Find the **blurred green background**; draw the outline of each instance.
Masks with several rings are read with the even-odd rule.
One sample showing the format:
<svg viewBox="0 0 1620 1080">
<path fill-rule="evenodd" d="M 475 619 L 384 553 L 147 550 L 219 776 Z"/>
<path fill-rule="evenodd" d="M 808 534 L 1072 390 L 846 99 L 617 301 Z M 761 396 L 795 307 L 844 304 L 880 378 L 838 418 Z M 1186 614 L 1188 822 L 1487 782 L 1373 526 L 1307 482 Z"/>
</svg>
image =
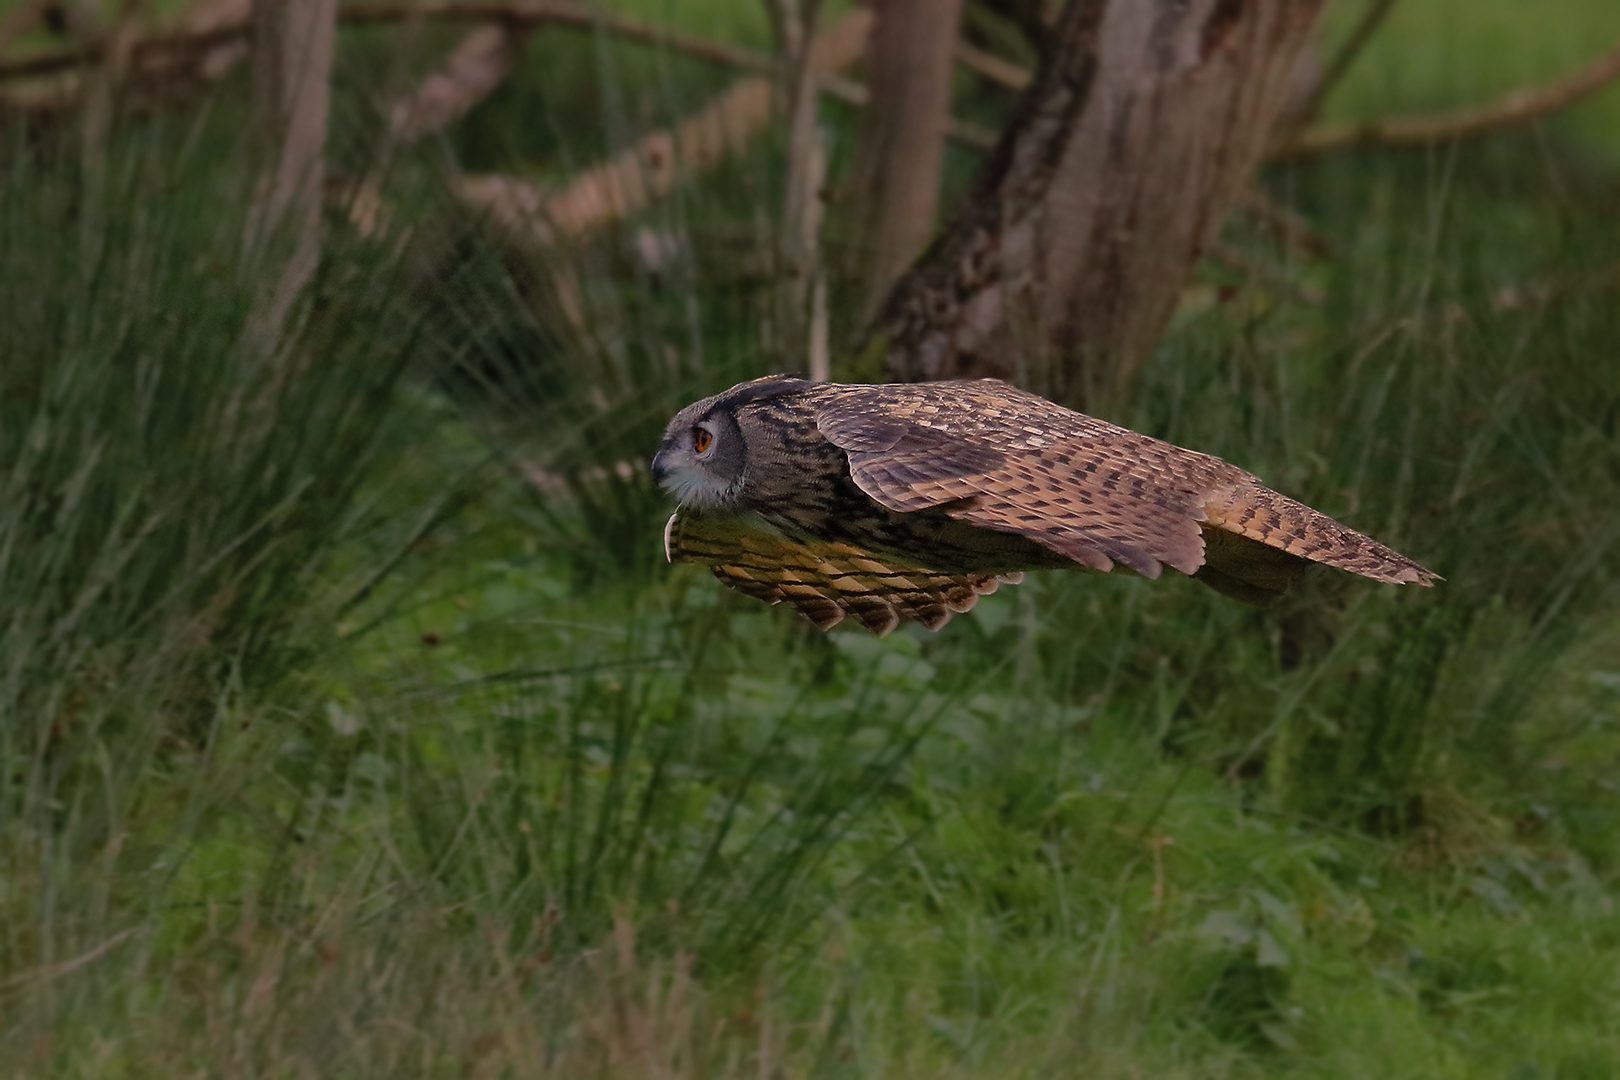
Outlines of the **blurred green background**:
<svg viewBox="0 0 1620 1080">
<path fill-rule="evenodd" d="M 250 287 L 235 274 L 251 176 L 244 147 L 245 70 L 190 104 L 118 116 L 102 174 L 87 170 L 77 126 L 7 121 L 0 145 L 0 1063 L 13 1076 L 1149 1076 L 1608 1077 L 1620 1059 L 1620 431 L 1620 91 L 1611 89 L 1542 123 L 1465 145 L 1336 155 L 1263 171 L 1260 184 L 1317 234 L 1306 252 L 1239 213 L 1222 240 L 1239 261 L 1204 268 L 1119 422 L 1231 460 L 1444 574 L 1432 591 L 1379 586 L 1319 568 L 1273 609 L 1245 609 L 1189 581 L 1046 573 L 989 598 L 941 632 L 828 633 L 723 589 L 698 566 L 665 566 L 658 538 L 670 505 L 644 470 L 667 417 L 686 401 L 791 363 L 768 334 L 783 147 L 772 135 L 638 216 L 574 246 L 537 253 L 506 244 L 451 197 L 454 175 L 495 171 L 553 183 L 728 86 L 734 73 L 604 35 L 548 28 L 529 37 L 514 73 L 455 129 L 391 159 L 381 186 L 395 226 L 364 236 L 334 194 L 314 305 L 279 369 L 241 362 Z M 1454 108 L 1574 69 L 1620 41 L 1620 8 L 1601 0 L 1532 5 L 1401 0 L 1323 114 L 1331 121 Z M 347 29 L 340 40 L 330 155 L 336 192 L 377 165 L 377 103 L 434 66 L 460 28 Z M 758 4 L 643 1 L 618 10 L 761 50 L 769 36 Z M 995 124 L 1013 99 L 963 76 L 958 113 Z M 827 104 L 835 170 L 853 144 L 854 112 Z M 1325 56 L 1363 10 L 1345 1 L 1329 6 Z M 834 334 L 850 338 L 853 299 L 835 293 Z M 959 193 L 977 158 L 955 149 L 948 182 Z"/>
</svg>

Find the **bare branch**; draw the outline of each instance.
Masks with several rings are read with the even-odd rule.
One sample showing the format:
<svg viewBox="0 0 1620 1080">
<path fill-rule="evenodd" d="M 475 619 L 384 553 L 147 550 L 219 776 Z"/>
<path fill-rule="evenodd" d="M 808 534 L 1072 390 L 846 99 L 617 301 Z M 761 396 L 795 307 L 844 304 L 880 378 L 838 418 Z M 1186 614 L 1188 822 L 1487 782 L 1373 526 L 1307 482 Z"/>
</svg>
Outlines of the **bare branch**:
<svg viewBox="0 0 1620 1080">
<path fill-rule="evenodd" d="M 176 25 L 195 32 L 203 32 L 244 22 L 251 16 L 251 0 L 192 0 L 177 13 Z"/>
<path fill-rule="evenodd" d="M 349 4 L 339 10 L 340 23 L 379 24 L 417 20 L 464 21 L 486 19 L 515 33 L 546 23 L 599 31 L 616 37 L 667 47 L 680 54 L 747 71 L 770 73 L 773 63 L 765 54 L 696 37 L 674 34 L 638 20 L 584 9 L 566 0 L 457 0 L 429 2 Z M 202 85 L 215 81 L 246 55 L 247 7 L 245 0 L 208 0 L 181 21 L 181 29 L 136 37 L 130 45 L 132 77 L 171 81 L 179 74 Z M 28 91 L 8 93 L 6 100 L 22 108 L 66 109 L 77 101 L 78 82 L 54 80 L 103 57 L 99 44 L 0 63 L 0 81 L 32 79 L 39 83 Z M 1028 83 L 1029 71 L 984 51 L 963 44 L 958 50 L 957 61 L 992 81 L 1016 89 Z M 825 70 L 816 75 L 819 88 L 841 102 L 864 107 L 869 99 L 865 85 Z M 947 120 L 946 137 L 966 147 L 986 151 L 994 146 L 996 133 L 987 127 L 953 119 Z M 16 9 L 0 21 L 0 32 L 26 14 L 26 9 Z M 455 80 L 452 58 L 440 74 Z M 439 94 L 424 83 L 423 92 Z"/>
<path fill-rule="evenodd" d="M 132 63 L 137 66 L 145 66 L 154 62 L 172 61 L 175 55 L 190 56 L 222 44 L 245 39 L 248 32 L 246 22 L 233 20 L 230 24 L 201 31 L 186 30 L 138 37 L 130 45 Z M 105 58 L 105 42 L 88 42 L 85 46 L 0 62 L 0 80 L 59 74 Z"/>
<path fill-rule="evenodd" d="M 1303 126 L 1315 120 L 1326 97 L 1348 72 L 1394 6 L 1395 0 L 1371 0 L 1349 36 L 1331 59 L 1316 85 L 1294 111 L 1290 119 L 1296 126 Z"/>
<path fill-rule="evenodd" d="M 698 174 L 716 166 L 726 155 L 744 146 L 770 124 L 771 84 L 762 76 L 740 80 L 671 130 L 659 130 L 643 136 L 634 146 L 583 172 L 561 189 L 549 192 L 535 184 L 503 176 L 464 177 L 453 184 L 464 203 L 485 214 L 514 240 L 527 246 L 547 247 L 562 239 L 580 236 L 641 210 L 673 189 L 679 177 Z M 810 63 L 817 74 L 850 66 L 860 58 L 871 23 L 870 12 L 858 8 L 814 39 Z"/>
<path fill-rule="evenodd" d="M 0 994 L 57 980 L 89 965 L 111 951 L 136 933 L 136 928 L 130 928 L 113 935 L 101 943 L 74 957 L 19 974 L 0 982 Z"/>
<path fill-rule="evenodd" d="M 354 3 L 340 10 L 340 22 L 359 25 L 423 21 L 486 21 L 500 24 L 513 34 L 544 24 L 594 30 L 625 39 L 660 45 L 687 56 L 744 70 L 770 72 L 770 58 L 754 51 L 669 32 L 648 23 L 587 8 L 572 0 L 535 0 L 438 2 L 426 0 L 419 3 Z M 128 44 L 132 99 L 142 104 L 214 82 L 245 56 L 249 31 L 248 6 L 243 0 L 206 0 L 180 21 L 179 29 L 134 36 Z M 0 81 L 21 84 L 0 92 L 0 102 L 23 111 L 60 112 L 75 106 L 82 94 L 77 72 L 104 59 L 105 42 L 91 41 L 77 47 L 0 63 Z"/>
<path fill-rule="evenodd" d="M 385 2 L 351 3 L 340 8 L 339 19 L 342 24 L 367 25 L 427 21 L 461 21 L 500 22 L 517 29 L 548 24 L 595 30 L 625 39 L 659 45 L 694 58 L 746 70 L 770 71 L 770 59 L 758 53 L 691 36 L 675 33 L 637 19 L 614 15 L 567 0 L 448 0 L 422 0 L 418 2 Z M 134 44 L 135 63 L 143 64 L 160 57 L 188 56 L 249 34 L 248 19 L 241 17 L 202 29 L 187 29 L 141 37 Z M 0 63 L 0 79 L 45 75 L 71 69 L 102 57 L 99 45 L 83 49 L 71 49 Z"/>
<path fill-rule="evenodd" d="M 991 82 L 1011 90 L 1021 91 L 1027 88 L 1033 78 L 1032 72 L 1021 66 L 965 41 L 958 41 L 955 47 L 955 59 L 960 65 Z"/>
<path fill-rule="evenodd" d="M 1314 127 L 1271 147 L 1268 156 L 1274 159 L 1293 159 L 1358 148 L 1415 146 L 1474 137 L 1529 123 L 1565 108 L 1620 78 L 1620 46 L 1570 75 L 1538 87 L 1517 89 L 1490 103 L 1456 111 Z"/>
<path fill-rule="evenodd" d="M 142 46 L 154 36 L 141 34 L 132 20 L 121 20 L 117 39 L 100 35 L 81 43 L 70 55 L 87 61 L 83 66 L 59 66 L 59 61 L 69 53 L 50 54 L 46 72 L 34 73 L 34 60 L 11 65 L 20 74 L 0 91 L 0 100 L 18 111 L 49 114 L 70 110 L 85 100 L 86 86 L 97 81 L 92 72 L 107 65 L 109 45 L 116 41 L 122 52 L 112 60 L 120 72 L 120 106 L 140 108 L 221 78 L 247 55 L 246 33 L 240 32 L 250 13 L 250 0 L 195 0 L 178 11 L 171 24 L 178 28 L 176 34 L 196 46 L 188 52 L 153 50 Z"/>
<path fill-rule="evenodd" d="M 353 187 L 344 210 L 363 236 L 372 236 L 387 223 L 388 209 L 382 197 L 382 184 L 397 151 L 403 146 L 449 127 L 495 90 L 509 73 L 517 51 L 517 34 L 503 23 L 480 24 L 466 34 L 440 66 L 421 80 L 412 93 L 393 102 L 383 110 L 389 125 L 370 167 Z"/>
<path fill-rule="evenodd" d="M 390 138 L 401 144 L 446 129 L 496 89 L 509 72 L 514 59 L 514 35 L 505 24 L 493 23 L 476 27 L 467 34 L 446 59 L 444 64 L 424 78 L 410 97 L 395 103 L 389 110 Z"/>
</svg>

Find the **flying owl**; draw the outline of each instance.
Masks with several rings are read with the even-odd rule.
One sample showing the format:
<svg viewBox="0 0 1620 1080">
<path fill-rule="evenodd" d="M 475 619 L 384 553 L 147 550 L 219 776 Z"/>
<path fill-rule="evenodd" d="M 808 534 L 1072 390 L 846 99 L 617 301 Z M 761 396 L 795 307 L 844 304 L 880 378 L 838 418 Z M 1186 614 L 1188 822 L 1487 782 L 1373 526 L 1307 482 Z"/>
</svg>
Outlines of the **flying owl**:
<svg viewBox="0 0 1620 1080">
<path fill-rule="evenodd" d="M 880 636 L 908 618 L 933 630 L 1029 570 L 1066 567 L 1108 572 L 1117 565 L 1152 579 L 1167 565 L 1243 602 L 1262 603 L 1281 595 L 1311 560 L 1384 582 L 1429 585 L 1438 575 L 1384 545 L 1262 485 L 1255 476 L 1226 462 L 1069 410 L 995 379 L 873 385 L 818 384 L 794 377 L 774 376 L 743 383 L 687 407 L 672 418 L 652 465 L 655 477 L 681 504 L 664 529 L 667 559 L 706 563 L 723 583 L 771 604 L 788 602 L 824 630 L 850 616 Z"/>
</svg>

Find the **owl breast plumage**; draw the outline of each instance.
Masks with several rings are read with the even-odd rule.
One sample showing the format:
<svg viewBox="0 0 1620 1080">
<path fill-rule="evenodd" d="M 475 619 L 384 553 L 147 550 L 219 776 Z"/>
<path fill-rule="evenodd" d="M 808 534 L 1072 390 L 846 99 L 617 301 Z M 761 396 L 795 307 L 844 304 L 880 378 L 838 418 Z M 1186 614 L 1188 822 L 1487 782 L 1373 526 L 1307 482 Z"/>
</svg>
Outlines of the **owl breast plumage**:
<svg viewBox="0 0 1620 1080">
<path fill-rule="evenodd" d="M 723 583 L 770 603 L 788 603 L 825 629 L 850 616 L 880 635 L 908 618 L 935 630 L 1004 582 L 1015 583 L 1028 570 L 1069 567 L 1108 571 L 1118 566 L 1153 579 L 1168 565 L 1242 601 L 1261 603 L 1280 595 L 1311 560 L 1384 582 L 1429 585 L 1438 575 L 1318 511 L 1264 487 L 1255 476 L 1224 461 L 1069 410 L 994 379 L 875 385 L 822 384 L 777 375 L 749 382 L 688 406 L 673 418 L 653 463 L 654 474 L 682 504 L 665 528 L 667 558 L 708 564 Z"/>
</svg>

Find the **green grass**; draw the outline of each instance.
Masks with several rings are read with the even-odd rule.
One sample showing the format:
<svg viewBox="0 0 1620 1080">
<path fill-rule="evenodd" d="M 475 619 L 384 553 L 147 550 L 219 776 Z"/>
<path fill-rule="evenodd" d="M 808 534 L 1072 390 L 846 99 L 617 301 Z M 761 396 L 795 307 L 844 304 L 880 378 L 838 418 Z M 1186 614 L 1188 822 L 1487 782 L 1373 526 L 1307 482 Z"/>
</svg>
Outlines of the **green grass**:
<svg viewBox="0 0 1620 1080">
<path fill-rule="evenodd" d="M 1361 119 L 1401 113 L 1426 113 L 1467 107 L 1493 100 L 1519 88 L 1552 82 L 1593 62 L 1620 43 L 1620 10 L 1609 4 L 1580 2 L 1562 3 L 1553 10 L 1498 0 L 1408 0 L 1395 4 L 1377 36 L 1329 102 L 1327 119 Z M 1545 121 L 1547 130 L 1581 140 L 1586 153 L 1599 157 L 1612 167 L 1620 148 L 1615 132 L 1620 119 L 1620 92 L 1611 85 L 1578 105 Z M 1330 4 L 1327 21 L 1329 42 L 1350 30 L 1364 6 L 1360 1 Z"/>
<path fill-rule="evenodd" d="M 1334 159 L 1265 178 L 1320 229 L 1333 256 L 1309 262 L 1236 224 L 1228 241 L 1317 301 L 1209 270 L 1146 372 L 1122 422 L 1226 457 L 1429 563 L 1447 578 L 1433 590 L 1395 589 L 1320 570 L 1269 611 L 1245 609 L 1185 580 L 1046 574 L 989 598 L 941 632 L 822 633 L 662 560 L 657 536 L 669 506 L 640 467 L 670 411 L 691 398 L 760 372 L 769 279 L 750 257 L 780 164 L 768 143 L 615 234 L 537 265 L 482 238 L 437 193 L 445 145 L 403 162 L 387 185 L 416 242 L 376 246 L 349 235 L 335 207 L 316 299 L 276 365 L 249 364 L 239 341 L 253 285 L 236 276 L 245 179 L 238 154 L 240 85 L 204 107 L 121 124 L 101 191 L 86 183 L 73 132 L 7 138 L 0 165 L 0 986 L 0 1071 L 3 1075 L 1600 1077 L 1619 1059 L 1620 622 L 1615 613 L 1620 494 L 1616 186 L 1575 127 L 1448 152 Z M 609 144 L 661 84 L 625 79 L 621 103 L 578 113 L 602 54 L 526 75 L 457 136 L 456 155 L 557 173 Z M 643 226 L 678 239 L 674 263 L 652 270 L 625 252 Z M 549 134 L 519 129 L 532 93 L 554 103 Z M 560 265 L 581 283 L 574 317 L 545 282 Z M 387 59 L 357 35 L 349 78 Z M 363 132 L 364 104 L 345 90 L 342 131 Z M 369 148 L 347 133 L 335 159 L 357 169 Z M 696 97 L 707 74 L 665 72 Z"/>
</svg>

